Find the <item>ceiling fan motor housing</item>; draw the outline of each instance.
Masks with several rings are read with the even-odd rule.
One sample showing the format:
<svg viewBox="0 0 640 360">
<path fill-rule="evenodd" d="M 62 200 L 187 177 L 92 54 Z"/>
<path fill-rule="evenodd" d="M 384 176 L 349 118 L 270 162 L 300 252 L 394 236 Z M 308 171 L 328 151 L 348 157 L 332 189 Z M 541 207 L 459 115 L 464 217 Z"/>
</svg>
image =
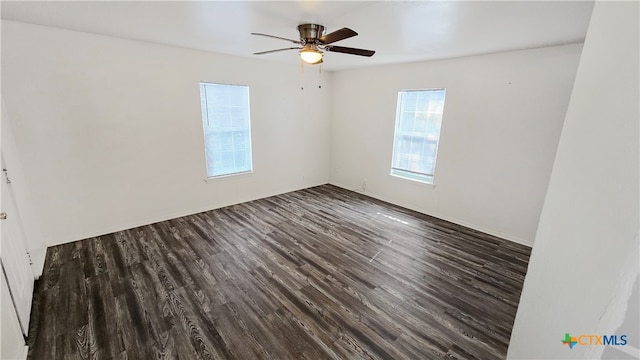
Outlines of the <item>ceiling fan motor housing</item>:
<svg viewBox="0 0 640 360">
<path fill-rule="evenodd" d="M 297 27 L 300 34 L 300 40 L 305 44 L 318 44 L 318 39 L 323 36 L 324 36 L 325 32 L 325 27 L 321 25 L 313 24 L 302 24 Z"/>
<path fill-rule="evenodd" d="M 299 50 L 300 57 L 306 62 L 312 64 L 321 63 L 323 51 L 325 51 L 370 57 L 376 51 L 331 45 L 336 42 L 359 35 L 351 29 L 345 27 L 325 35 L 325 26 L 316 24 L 301 24 L 297 26 L 300 36 L 300 40 L 295 40 L 278 36 L 260 33 L 250 33 L 253 35 L 263 36 L 288 41 L 299 46 L 265 51 L 254 53 L 256 55 L 260 55 L 289 50 Z"/>
</svg>

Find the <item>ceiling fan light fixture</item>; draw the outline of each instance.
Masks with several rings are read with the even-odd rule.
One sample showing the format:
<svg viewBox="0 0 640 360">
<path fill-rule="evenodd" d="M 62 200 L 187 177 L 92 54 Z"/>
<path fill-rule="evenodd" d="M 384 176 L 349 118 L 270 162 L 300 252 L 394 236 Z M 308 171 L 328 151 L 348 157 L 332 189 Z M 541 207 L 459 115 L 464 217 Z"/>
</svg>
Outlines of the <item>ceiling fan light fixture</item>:
<svg viewBox="0 0 640 360">
<path fill-rule="evenodd" d="M 303 61 L 309 64 L 316 64 L 322 61 L 323 53 L 314 46 L 310 45 L 305 45 L 301 51 L 300 49 L 300 56 Z"/>
<path fill-rule="evenodd" d="M 289 39 L 283 37 L 259 33 L 252 33 L 250 34 L 267 37 L 287 41 L 299 46 L 263 51 L 254 53 L 254 55 L 261 55 L 290 50 L 299 50 L 299 55 L 302 61 L 308 64 L 321 64 L 323 61 L 323 51 L 370 57 L 376 53 L 372 50 L 361 49 L 331 45 L 336 42 L 359 35 L 356 32 L 348 28 L 342 28 L 325 35 L 325 27 L 317 24 L 302 24 L 297 27 L 300 36 L 300 40 Z"/>
</svg>

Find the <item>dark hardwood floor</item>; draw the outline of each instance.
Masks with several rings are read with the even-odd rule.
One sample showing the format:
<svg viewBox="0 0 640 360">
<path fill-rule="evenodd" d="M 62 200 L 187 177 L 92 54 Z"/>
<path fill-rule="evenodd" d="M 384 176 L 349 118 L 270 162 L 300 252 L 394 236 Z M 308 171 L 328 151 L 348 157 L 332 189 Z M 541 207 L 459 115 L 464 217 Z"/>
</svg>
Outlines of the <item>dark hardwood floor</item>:
<svg viewBox="0 0 640 360">
<path fill-rule="evenodd" d="M 43 276 L 37 283 L 29 337 L 29 359 L 442 359 L 504 359 L 530 253 L 529 248 L 335 187 L 325 185 L 49 248 Z"/>
</svg>

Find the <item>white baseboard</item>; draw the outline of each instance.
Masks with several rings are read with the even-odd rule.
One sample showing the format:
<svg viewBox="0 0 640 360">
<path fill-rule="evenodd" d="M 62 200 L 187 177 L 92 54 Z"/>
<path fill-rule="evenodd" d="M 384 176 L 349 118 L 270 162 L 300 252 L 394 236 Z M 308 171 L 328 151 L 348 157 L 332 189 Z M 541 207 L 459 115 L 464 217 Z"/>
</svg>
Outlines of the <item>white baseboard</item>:
<svg viewBox="0 0 640 360">
<path fill-rule="evenodd" d="M 365 192 L 361 189 L 357 189 L 334 182 L 330 182 L 331 185 L 334 185 L 344 189 L 357 192 L 367 196 L 399 206 L 427 215 L 463 226 L 494 236 L 529 247 L 533 247 L 533 242 L 518 237 L 481 226 L 437 213 L 428 212 L 423 209 L 418 208 L 399 203 L 384 196 L 367 191 Z"/>
<path fill-rule="evenodd" d="M 220 203 L 193 209 L 174 212 L 163 215 L 143 218 L 120 224 L 104 228 L 89 234 L 84 234 L 77 238 L 71 238 L 67 241 L 51 244 L 48 246 L 53 246 L 60 245 L 103 235 L 147 225 L 182 217 L 230 206 L 237 204 L 269 197 L 326 184 L 329 182 L 325 181 L 320 183 L 313 183 L 298 188 L 278 190 L 227 203 Z"/>
<path fill-rule="evenodd" d="M 31 266 L 34 276 L 36 280 L 40 278 L 43 272 L 46 254 L 47 247 L 43 246 L 42 248 L 29 250 L 30 257 L 32 262 Z"/>
</svg>

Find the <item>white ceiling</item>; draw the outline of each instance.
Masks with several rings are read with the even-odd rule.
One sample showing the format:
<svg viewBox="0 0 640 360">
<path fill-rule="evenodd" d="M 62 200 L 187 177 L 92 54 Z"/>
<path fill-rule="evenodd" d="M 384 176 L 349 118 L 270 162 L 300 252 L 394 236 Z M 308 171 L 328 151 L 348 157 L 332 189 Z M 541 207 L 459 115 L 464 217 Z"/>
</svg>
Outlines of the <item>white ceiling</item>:
<svg viewBox="0 0 640 360">
<path fill-rule="evenodd" d="M 294 39 L 298 38 L 296 25 L 309 22 L 325 25 L 328 33 L 343 27 L 348 27 L 358 32 L 359 36 L 341 41 L 335 45 L 377 50 L 372 58 L 335 53 L 326 53 L 323 69 L 338 70 L 372 65 L 440 59 L 572 43 L 584 41 L 594 1 L 246 1 L 1 1 L 1 18 L 5 19 L 74 30 L 254 58 L 253 52 L 288 47 L 294 45 L 281 40 L 249 35 L 253 31 Z M 300 62 L 295 50 L 259 56 L 264 60 L 294 63 Z"/>
</svg>

